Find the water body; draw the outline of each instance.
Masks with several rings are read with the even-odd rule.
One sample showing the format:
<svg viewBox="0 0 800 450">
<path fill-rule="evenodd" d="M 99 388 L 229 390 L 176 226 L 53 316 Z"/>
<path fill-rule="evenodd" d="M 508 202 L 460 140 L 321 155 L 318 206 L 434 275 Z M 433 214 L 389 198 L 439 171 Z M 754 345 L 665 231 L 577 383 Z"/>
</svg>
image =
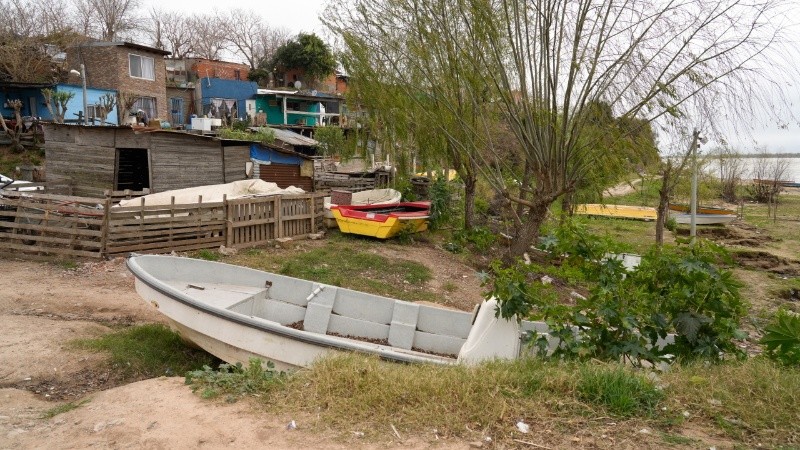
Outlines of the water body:
<svg viewBox="0 0 800 450">
<path fill-rule="evenodd" d="M 800 182 L 800 156 L 774 155 L 776 156 L 762 157 L 758 156 L 754 157 L 742 157 L 741 160 L 744 166 L 744 172 L 742 178 L 747 179 L 755 178 L 756 168 L 763 164 L 767 168 L 766 173 L 771 173 L 775 164 L 786 164 L 786 169 L 780 179 L 795 182 Z M 719 159 L 711 159 L 708 163 L 706 170 L 710 173 L 719 176 Z"/>
</svg>

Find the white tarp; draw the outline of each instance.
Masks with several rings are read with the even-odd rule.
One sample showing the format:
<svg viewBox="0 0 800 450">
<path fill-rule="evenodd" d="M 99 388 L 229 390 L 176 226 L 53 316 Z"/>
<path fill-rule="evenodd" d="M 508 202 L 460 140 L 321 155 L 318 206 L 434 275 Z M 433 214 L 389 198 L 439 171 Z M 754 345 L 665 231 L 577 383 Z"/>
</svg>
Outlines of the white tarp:
<svg viewBox="0 0 800 450">
<path fill-rule="evenodd" d="M 202 196 L 202 203 L 221 202 L 224 196 L 229 199 L 285 194 L 289 195 L 306 193 L 303 189 L 292 186 L 285 189 L 278 187 L 277 183 L 269 182 L 258 179 L 248 179 L 225 184 L 210 185 L 167 191 L 148 195 L 138 198 L 120 201 L 118 207 L 140 206 L 143 198 L 146 205 L 169 205 L 174 200 L 174 204 L 184 204 L 197 203 L 199 196 Z"/>
</svg>

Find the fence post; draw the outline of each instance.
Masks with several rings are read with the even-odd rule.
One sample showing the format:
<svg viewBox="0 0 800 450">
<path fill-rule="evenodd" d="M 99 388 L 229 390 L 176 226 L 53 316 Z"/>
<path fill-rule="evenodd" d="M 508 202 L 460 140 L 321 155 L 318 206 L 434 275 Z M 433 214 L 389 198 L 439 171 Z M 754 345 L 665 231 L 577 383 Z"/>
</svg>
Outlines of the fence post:
<svg viewBox="0 0 800 450">
<path fill-rule="evenodd" d="M 275 237 L 279 238 L 283 237 L 283 229 L 282 206 L 282 195 L 276 195 L 275 198 L 275 215 L 276 219 L 275 224 L 276 228 L 275 233 Z"/>
<path fill-rule="evenodd" d="M 101 234 L 100 257 L 108 259 L 108 251 L 107 247 L 109 232 L 110 225 L 111 203 L 111 196 L 106 196 L 103 206 L 104 211 L 103 218 L 103 222 L 101 226 Z"/>
<path fill-rule="evenodd" d="M 223 195 L 223 207 L 225 222 L 225 246 L 230 249 L 233 245 L 233 224 L 232 209 L 226 195 Z"/>
<path fill-rule="evenodd" d="M 310 212 L 311 213 L 310 222 L 311 227 L 310 228 L 310 233 L 316 233 L 315 224 L 315 194 L 311 193 L 313 194 L 310 194 L 308 200 L 309 200 Z"/>
</svg>

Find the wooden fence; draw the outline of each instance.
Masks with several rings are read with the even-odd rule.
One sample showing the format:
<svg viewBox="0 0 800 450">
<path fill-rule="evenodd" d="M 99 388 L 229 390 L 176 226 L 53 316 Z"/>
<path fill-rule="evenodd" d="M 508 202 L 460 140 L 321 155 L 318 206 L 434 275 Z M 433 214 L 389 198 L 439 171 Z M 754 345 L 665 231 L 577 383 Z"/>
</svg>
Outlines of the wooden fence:
<svg viewBox="0 0 800 450">
<path fill-rule="evenodd" d="M 309 194 L 245 198 L 215 202 L 183 204 L 147 205 L 144 200 L 136 206 L 112 207 L 114 195 L 99 199 L 36 193 L 0 191 L 0 249 L 32 254 L 86 257 L 106 257 L 131 253 L 157 253 L 219 247 L 244 248 L 261 245 L 278 238 L 288 237 L 299 238 L 317 232 L 322 225 L 323 209 L 323 194 Z"/>
</svg>

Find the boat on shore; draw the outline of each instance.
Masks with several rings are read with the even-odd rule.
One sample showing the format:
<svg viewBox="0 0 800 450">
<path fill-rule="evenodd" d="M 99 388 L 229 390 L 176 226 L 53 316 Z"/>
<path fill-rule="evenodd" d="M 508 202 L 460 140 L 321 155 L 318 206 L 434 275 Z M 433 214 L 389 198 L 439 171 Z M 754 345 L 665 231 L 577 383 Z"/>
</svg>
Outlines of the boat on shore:
<svg viewBox="0 0 800 450">
<path fill-rule="evenodd" d="M 348 193 L 347 200 L 344 204 L 353 205 L 376 205 L 395 204 L 400 203 L 402 196 L 400 192 L 394 189 L 386 188 L 381 189 L 371 189 L 352 193 Z M 334 195 L 324 197 L 323 201 L 326 219 L 335 219 L 331 210 L 331 206 L 337 206 L 337 203 L 333 202 Z M 338 191 L 331 194 L 340 194 Z"/>
<path fill-rule="evenodd" d="M 647 207 L 623 205 L 589 204 L 580 204 L 575 207 L 575 214 L 582 215 L 617 218 L 621 218 L 637 220 L 652 221 L 657 219 L 657 212 L 655 208 Z"/>
<path fill-rule="evenodd" d="M 336 352 L 347 351 L 376 355 L 389 361 L 440 364 L 475 363 L 490 359 L 511 359 L 519 357 L 523 347 L 521 338 L 527 331 L 548 332 L 545 323 L 501 319 L 495 316 L 497 305 L 496 300 L 487 300 L 471 312 L 413 303 L 223 263 L 173 256 L 151 255 L 131 255 L 127 260 L 127 267 L 134 274 L 136 291 L 144 301 L 166 316 L 172 327 L 186 340 L 229 363 L 248 363 L 251 357 L 272 361 L 281 370 L 308 366 L 319 358 Z"/>
<path fill-rule="evenodd" d="M 356 234 L 383 239 L 387 239 L 395 236 L 402 232 L 415 233 L 425 231 L 428 226 L 431 203 L 427 201 L 405 202 L 387 205 L 335 205 L 331 209 L 340 231 L 344 233 Z"/>
<path fill-rule="evenodd" d="M 731 222 L 739 217 L 735 214 L 719 214 L 715 213 L 709 214 L 705 214 L 697 213 L 695 216 L 695 225 L 723 225 Z M 691 213 L 677 213 L 673 211 L 670 216 L 679 224 L 691 224 Z"/>
<path fill-rule="evenodd" d="M 713 207 L 699 206 L 695 209 L 697 214 L 720 215 L 736 215 L 737 211 L 732 209 Z M 681 213 L 690 213 L 690 205 L 684 204 L 674 204 L 670 203 L 668 206 L 670 211 L 673 211 Z"/>
</svg>

